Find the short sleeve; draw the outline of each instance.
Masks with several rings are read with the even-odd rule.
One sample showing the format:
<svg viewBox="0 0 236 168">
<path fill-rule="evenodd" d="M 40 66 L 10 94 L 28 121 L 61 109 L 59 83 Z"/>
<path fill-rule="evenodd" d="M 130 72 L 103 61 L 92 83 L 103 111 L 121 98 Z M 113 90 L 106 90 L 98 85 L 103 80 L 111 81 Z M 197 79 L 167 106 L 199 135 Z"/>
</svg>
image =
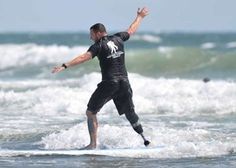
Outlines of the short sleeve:
<svg viewBox="0 0 236 168">
<path fill-rule="evenodd" d="M 99 54 L 100 46 L 99 47 L 98 43 L 96 43 L 91 46 L 90 47 L 87 51 L 88 53 L 89 51 L 92 55 L 92 59 L 93 58 Z"/>
<path fill-rule="evenodd" d="M 120 37 L 123 41 L 127 41 L 130 37 L 130 34 L 127 32 L 121 32 L 117 33 L 114 35 Z"/>
</svg>

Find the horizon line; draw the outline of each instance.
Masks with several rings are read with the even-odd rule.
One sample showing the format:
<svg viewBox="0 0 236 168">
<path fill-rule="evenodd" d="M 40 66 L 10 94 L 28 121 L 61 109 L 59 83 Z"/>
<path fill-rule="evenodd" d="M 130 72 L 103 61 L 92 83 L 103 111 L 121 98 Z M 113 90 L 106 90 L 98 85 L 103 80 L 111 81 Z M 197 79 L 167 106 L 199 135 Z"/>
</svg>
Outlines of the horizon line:
<svg viewBox="0 0 236 168">
<path fill-rule="evenodd" d="M 206 34 L 204 33 L 211 34 L 223 34 L 232 33 L 236 33 L 236 30 L 221 30 L 223 31 L 216 30 L 208 31 L 210 30 L 203 31 L 205 30 L 191 30 L 193 31 L 187 30 L 176 30 L 170 31 L 166 30 L 158 31 L 152 31 L 149 30 L 145 31 L 141 31 L 134 33 L 137 34 L 151 33 L 156 34 Z M 80 31 L 71 31 L 65 30 L 67 31 L 0 31 L 0 34 L 71 34 L 80 33 L 89 34 L 89 31 L 82 30 Z M 108 34 L 111 33 L 120 32 L 118 31 L 112 30 L 114 31 L 109 31 Z"/>
</svg>

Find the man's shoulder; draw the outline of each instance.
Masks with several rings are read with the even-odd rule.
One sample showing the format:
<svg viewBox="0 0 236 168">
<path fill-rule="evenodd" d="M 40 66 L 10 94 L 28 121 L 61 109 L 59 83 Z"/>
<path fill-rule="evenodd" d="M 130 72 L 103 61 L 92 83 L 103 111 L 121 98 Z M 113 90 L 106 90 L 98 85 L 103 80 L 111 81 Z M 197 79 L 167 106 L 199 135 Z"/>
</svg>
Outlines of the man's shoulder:
<svg viewBox="0 0 236 168">
<path fill-rule="evenodd" d="M 118 32 L 113 35 L 116 36 L 120 38 L 124 41 L 128 40 L 130 36 L 130 34 L 126 31 L 121 31 L 123 32 Z"/>
<path fill-rule="evenodd" d="M 130 34 L 126 31 L 119 31 L 121 32 L 117 32 L 112 35 L 117 36 L 118 36 Z"/>
</svg>

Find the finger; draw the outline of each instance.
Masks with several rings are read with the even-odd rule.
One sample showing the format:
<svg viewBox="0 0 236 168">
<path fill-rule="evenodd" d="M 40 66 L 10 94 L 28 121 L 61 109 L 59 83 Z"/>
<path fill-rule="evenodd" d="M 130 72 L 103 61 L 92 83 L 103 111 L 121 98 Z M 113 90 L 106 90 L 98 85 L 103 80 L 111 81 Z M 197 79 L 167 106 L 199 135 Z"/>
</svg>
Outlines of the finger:
<svg viewBox="0 0 236 168">
<path fill-rule="evenodd" d="M 146 13 L 148 10 L 145 6 L 142 10 L 144 10 L 142 11 Z"/>
<path fill-rule="evenodd" d="M 143 8 L 143 12 L 146 16 L 148 14 L 148 10 L 145 6 L 145 8 Z"/>
<path fill-rule="evenodd" d="M 56 71 L 56 69 L 54 69 L 53 68 L 52 73 L 55 73 Z"/>
<path fill-rule="evenodd" d="M 52 71 L 52 73 L 54 73 L 58 72 L 58 67 L 54 67 Z"/>
</svg>

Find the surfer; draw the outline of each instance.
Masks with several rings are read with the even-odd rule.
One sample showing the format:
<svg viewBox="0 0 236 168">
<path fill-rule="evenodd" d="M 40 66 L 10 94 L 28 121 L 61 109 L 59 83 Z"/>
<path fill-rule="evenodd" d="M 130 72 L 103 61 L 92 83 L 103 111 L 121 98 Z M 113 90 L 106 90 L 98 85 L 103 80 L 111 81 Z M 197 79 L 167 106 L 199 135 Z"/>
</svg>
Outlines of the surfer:
<svg viewBox="0 0 236 168">
<path fill-rule="evenodd" d="M 145 7 L 141 9 L 139 8 L 137 12 L 137 16 L 129 27 L 127 31 L 117 33 L 113 35 L 108 35 L 106 29 L 104 25 L 100 23 L 95 24 L 90 27 L 90 37 L 94 42 L 85 53 L 78 56 L 70 61 L 59 66 L 53 67 L 52 73 L 57 73 L 75 65 L 77 65 L 92 59 L 97 56 L 99 61 L 102 75 L 102 81 L 97 85 L 97 89 L 95 91 L 92 95 L 88 103 L 86 112 L 87 118 L 88 129 L 90 136 L 90 144 L 82 149 L 95 149 L 97 145 L 97 132 L 98 124 L 96 115 L 100 110 L 108 101 L 112 99 L 118 111 L 119 115 L 125 114 L 126 117 L 136 132 L 141 135 L 144 141 L 146 147 L 150 142 L 146 140 L 143 134 L 143 130 L 141 124 L 140 124 L 138 115 L 135 113 L 134 106 L 132 98 L 132 90 L 128 78 L 128 76 L 125 64 L 125 59 L 124 42 L 128 40 L 130 36 L 135 33 L 144 17 L 148 15 L 148 9 Z"/>
</svg>

